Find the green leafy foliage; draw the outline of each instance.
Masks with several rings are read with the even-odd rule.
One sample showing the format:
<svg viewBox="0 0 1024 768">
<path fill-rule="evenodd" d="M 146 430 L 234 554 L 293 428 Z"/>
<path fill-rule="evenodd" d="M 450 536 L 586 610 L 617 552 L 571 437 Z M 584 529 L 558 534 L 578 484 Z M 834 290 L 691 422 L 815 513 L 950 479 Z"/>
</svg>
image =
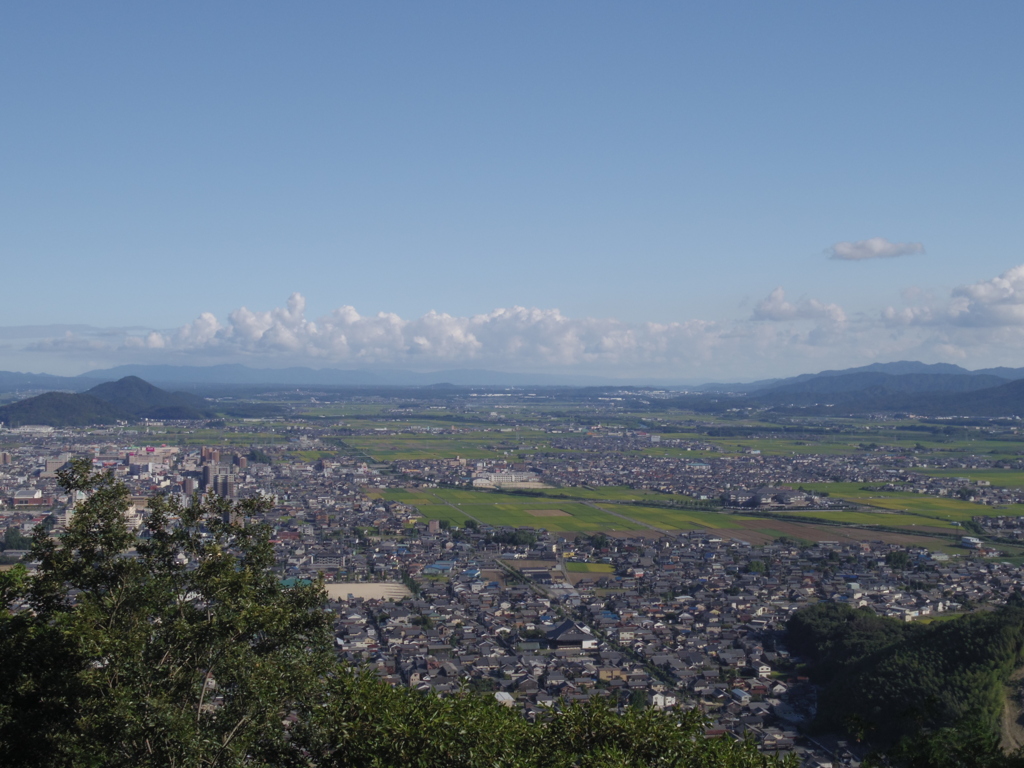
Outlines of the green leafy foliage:
<svg viewBox="0 0 1024 768">
<path fill-rule="evenodd" d="M 906 624 L 874 615 L 870 610 L 823 602 L 796 612 L 786 628 L 792 649 L 808 658 L 817 681 L 823 684 L 816 725 L 822 729 L 843 730 L 882 746 L 901 743 L 905 756 L 923 733 L 948 739 L 965 738 L 978 744 L 991 742 L 1003 704 L 1003 682 L 1021 661 L 1024 644 L 1024 609 L 1010 604 L 996 611 L 973 613 L 951 621 L 928 624 Z"/>
<path fill-rule="evenodd" d="M 128 376 L 116 381 L 102 383 L 83 393 L 49 392 L 0 407 L 0 421 L 12 426 L 35 424 L 55 426 L 85 426 L 93 424 L 112 424 L 118 421 L 135 421 L 143 418 L 156 419 L 186 419 L 195 420 L 212 417 L 218 412 L 238 418 L 278 416 L 282 410 L 277 406 L 266 404 L 236 403 L 221 403 L 215 408 L 200 396 L 183 392 L 167 392 L 135 376 Z"/>
<path fill-rule="evenodd" d="M 904 550 L 894 550 L 887 553 L 885 557 L 885 564 L 896 570 L 906 570 L 910 565 L 910 554 Z"/>
<path fill-rule="evenodd" d="M 854 609 L 841 603 L 821 602 L 797 611 L 787 624 L 787 643 L 792 651 L 810 660 L 812 674 L 820 681 L 829 683 L 839 672 L 853 667 L 872 654 L 895 643 L 902 637 L 903 625 L 893 620 L 880 617 L 868 608 Z"/>
<path fill-rule="evenodd" d="M 599 701 L 568 707 L 540 723 L 530 724 L 514 710 L 469 693 L 442 698 L 402 688 L 390 689 L 366 676 L 341 675 L 334 679 L 328 705 L 299 727 L 295 738 L 304 742 L 315 765 L 333 768 L 382 768 L 405 765 L 415 768 L 616 768 L 671 766 L 691 768 L 744 768 L 779 764 L 773 759 L 757 754 L 753 744 L 703 738 L 704 719 L 696 710 L 677 716 L 632 708 L 620 716 Z"/>
<path fill-rule="evenodd" d="M 255 463 L 271 464 L 272 460 L 271 456 L 261 449 L 252 447 L 247 455 L 248 460 Z"/>
<path fill-rule="evenodd" d="M 513 530 L 500 531 L 493 533 L 489 536 L 489 540 L 496 543 L 514 546 L 531 546 L 537 542 L 537 535 L 534 533 L 517 529 Z"/>
<path fill-rule="evenodd" d="M 986 724 L 974 719 L 968 719 L 956 726 L 936 729 L 923 729 L 899 743 L 888 755 L 890 764 L 902 768 L 1020 768 L 1024 763 L 1021 754 L 1004 755 L 1000 749 L 998 735 Z"/>
<path fill-rule="evenodd" d="M 59 392 L 49 392 L 0 407 L 0 421 L 12 427 L 34 424 L 58 426 L 86 426 L 92 424 L 112 424 L 126 417 L 124 413 L 109 403 L 91 395 Z"/>
<path fill-rule="evenodd" d="M 8 550 L 6 549 L 21 550 L 28 549 L 31 545 L 31 538 L 24 535 L 17 527 L 11 526 L 6 529 L 3 540 L 0 544 L 0 550 Z"/>
<path fill-rule="evenodd" d="M 90 492 L 59 542 L 37 531 L 32 555 L 41 562 L 38 574 L 30 578 L 21 569 L 3 576 L 4 606 L 20 601 L 29 609 L 0 615 L 0 762 L 6 765 L 64 765 L 155 766 L 260 764 L 259 755 L 278 752 L 286 737 L 281 714 L 305 706 L 304 698 L 332 662 L 326 631 L 328 624 L 318 584 L 285 590 L 269 569 L 274 559 L 267 532 L 260 527 L 244 528 L 224 522 L 230 504 L 221 500 L 184 507 L 155 498 L 149 522 L 150 540 L 138 544 L 135 558 L 124 555 L 137 542 L 123 520 L 131 497 L 123 484 L 88 473 L 87 464 L 79 464 L 61 478 L 66 489 Z"/>
</svg>

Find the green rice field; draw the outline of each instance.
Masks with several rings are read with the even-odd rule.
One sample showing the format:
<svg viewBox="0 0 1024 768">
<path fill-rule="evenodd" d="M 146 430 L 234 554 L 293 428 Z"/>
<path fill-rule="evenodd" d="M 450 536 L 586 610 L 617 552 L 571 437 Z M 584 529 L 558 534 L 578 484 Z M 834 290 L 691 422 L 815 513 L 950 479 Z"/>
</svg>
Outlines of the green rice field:
<svg viewBox="0 0 1024 768">
<path fill-rule="evenodd" d="M 612 511 L 649 525 L 668 530 L 723 529 L 721 530 L 740 529 L 758 519 L 737 515 L 687 510 L 674 510 L 632 505 L 617 504 L 605 507 Z"/>
<path fill-rule="evenodd" d="M 859 483 L 816 483 L 804 485 L 809 489 L 828 492 L 835 497 L 885 510 L 909 512 L 947 522 L 963 522 L 979 515 L 1003 515 L 1012 516 L 1024 514 L 1024 505 L 1011 505 L 1001 508 L 995 508 L 953 498 L 941 498 L 920 494 L 897 492 L 867 491 L 862 489 Z"/>
<path fill-rule="evenodd" d="M 810 522 L 818 521 L 858 525 L 875 525 L 905 529 L 909 532 L 920 532 L 927 533 L 927 529 L 950 529 L 951 533 L 959 529 L 953 521 L 936 519 L 906 514 L 852 510 L 822 511 L 808 511 L 786 510 L 785 515 L 791 518 L 802 518 Z"/>
<path fill-rule="evenodd" d="M 471 490 L 422 489 L 418 490 L 389 490 L 383 493 L 384 498 L 416 506 L 422 515 L 430 519 L 446 519 L 457 525 L 464 525 L 467 518 L 473 518 L 485 525 L 544 528 L 550 531 L 570 532 L 622 531 L 643 530 L 646 526 L 610 515 L 598 508 L 570 500 L 551 500 L 518 497 Z"/>
<path fill-rule="evenodd" d="M 565 562 L 565 569 L 570 572 L 589 573 L 603 573 L 605 574 L 614 573 L 614 566 L 610 564 L 598 563 Z"/>
<path fill-rule="evenodd" d="M 560 488 L 531 489 L 529 493 L 547 496 L 563 496 L 594 501 L 648 501 L 664 503 L 671 502 L 693 503 L 694 499 L 688 496 L 633 489 L 627 486 L 603 486 L 591 488 L 571 487 Z"/>
<path fill-rule="evenodd" d="M 550 531 L 579 532 L 648 530 L 648 525 L 668 531 L 681 531 L 703 529 L 738 532 L 745 529 L 764 529 L 766 521 L 762 518 L 708 511 L 678 510 L 627 504 L 599 505 L 593 506 L 572 500 L 523 497 L 484 491 L 440 489 L 420 489 L 416 490 L 388 490 L 382 493 L 384 498 L 415 506 L 428 519 L 443 519 L 461 527 L 470 516 L 483 524 L 543 528 Z M 551 516 L 550 511 L 565 513 Z"/>
</svg>

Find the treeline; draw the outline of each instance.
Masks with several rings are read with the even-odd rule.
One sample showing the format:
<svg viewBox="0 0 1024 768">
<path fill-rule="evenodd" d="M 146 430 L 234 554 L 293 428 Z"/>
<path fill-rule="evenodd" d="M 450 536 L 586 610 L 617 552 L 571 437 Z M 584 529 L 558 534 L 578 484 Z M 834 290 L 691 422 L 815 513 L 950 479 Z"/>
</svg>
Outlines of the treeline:
<svg viewBox="0 0 1024 768">
<path fill-rule="evenodd" d="M 29 548 L 32 542 L 31 538 L 26 536 L 15 526 L 9 526 L 5 531 L 2 539 L 0 539 L 0 551 L 10 550 L 24 550 Z"/>
<path fill-rule="evenodd" d="M 490 542 L 512 546 L 533 546 L 537 541 L 537 534 L 530 532 L 517 529 L 510 531 L 498 531 L 493 533 L 488 536 L 488 541 Z M 467 521 L 467 528 L 469 523 L 474 521 Z"/>
<path fill-rule="evenodd" d="M 814 728 L 824 731 L 841 731 L 881 747 L 899 745 L 895 754 L 903 754 L 915 744 L 924 745 L 941 733 L 952 740 L 957 732 L 978 742 L 971 748 L 977 752 L 984 744 L 992 760 L 1000 758 L 997 733 L 1004 700 L 1004 685 L 1012 671 L 1021 663 L 1024 637 L 1024 600 L 1014 599 L 1011 604 L 994 611 L 973 613 L 953 620 L 929 623 L 906 623 L 878 616 L 868 608 L 855 609 L 838 603 L 821 603 L 799 610 L 787 624 L 787 641 L 791 651 L 808 659 L 811 678 L 822 687 Z"/>
<path fill-rule="evenodd" d="M 262 449 L 253 446 L 246 455 L 248 460 L 254 463 L 270 464 L 274 463 L 272 457 Z"/>
</svg>

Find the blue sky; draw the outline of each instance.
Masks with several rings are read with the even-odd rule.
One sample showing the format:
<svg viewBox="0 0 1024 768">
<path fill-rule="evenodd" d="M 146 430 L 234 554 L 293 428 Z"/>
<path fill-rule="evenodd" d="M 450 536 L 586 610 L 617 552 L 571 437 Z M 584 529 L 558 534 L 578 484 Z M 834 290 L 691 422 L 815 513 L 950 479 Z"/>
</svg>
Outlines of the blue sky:
<svg viewBox="0 0 1024 768">
<path fill-rule="evenodd" d="M 1024 54 L 1018 42 L 1024 11 L 1021 3 L 828 2 L 710 3 L 8 3 L 0 7 L 0 239 L 5 289 L 0 308 L 0 369 L 71 373 L 122 362 L 418 368 L 469 367 L 655 376 L 685 381 L 761 377 L 905 358 L 983 366 L 1024 362 L 1024 255 L 1020 244 L 1024 205 Z"/>
</svg>

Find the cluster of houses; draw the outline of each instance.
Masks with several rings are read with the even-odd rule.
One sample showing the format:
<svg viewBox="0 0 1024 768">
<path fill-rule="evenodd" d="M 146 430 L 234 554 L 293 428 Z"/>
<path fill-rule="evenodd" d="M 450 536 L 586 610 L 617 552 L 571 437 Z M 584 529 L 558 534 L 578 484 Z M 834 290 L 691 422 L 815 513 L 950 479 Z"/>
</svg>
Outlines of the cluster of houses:
<svg viewBox="0 0 1024 768">
<path fill-rule="evenodd" d="M 815 713 L 816 693 L 785 647 L 785 623 L 796 609 L 821 599 L 843 602 L 904 621 L 1006 600 L 1021 587 L 1024 576 L 1017 565 L 964 557 L 956 558 L 891 544 L 822 542 L 809 548 L 783 542 L 756 547 L 698 531 L 660 539 L 571 540 L 541 531 L 535 544 L 492 547 L 485 529 L 449 548 L 436 541 L 447 558 L 414 574 L 418 595 L 399 602 L 358 599 L 337 603 L 336 643 L 339 652 L 355 664 L 368 665 L 390 683 L 443 694 L 466 688 L 490 693 L 532 720 L 562 704 L 600 696 L 615 707 L 701 708 L 710 718 L 707 734 L 753 739 L 767 752 L 796 752 L 808 766 L 832 761 L 855 766 L 859 760 L 849 747 L 824 749 L 800 734 Z M 572 563 L 607 564 L 607 573 L 575 570 Z"/>
</svg>

